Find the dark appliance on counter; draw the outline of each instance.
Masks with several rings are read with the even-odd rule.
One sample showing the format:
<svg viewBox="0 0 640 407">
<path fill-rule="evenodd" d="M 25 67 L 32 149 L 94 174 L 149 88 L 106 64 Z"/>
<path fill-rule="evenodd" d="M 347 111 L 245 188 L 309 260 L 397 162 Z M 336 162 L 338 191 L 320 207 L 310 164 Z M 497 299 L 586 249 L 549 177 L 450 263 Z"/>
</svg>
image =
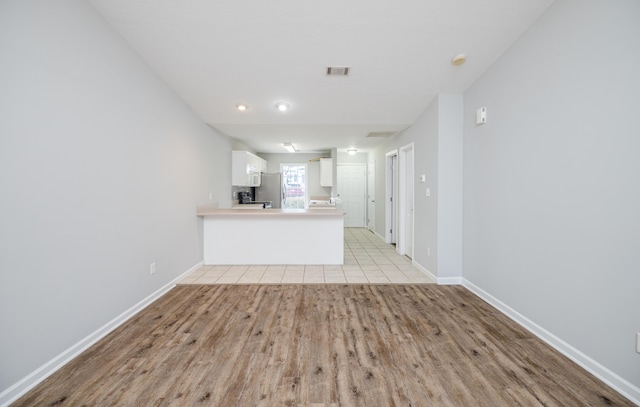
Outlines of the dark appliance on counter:
<svg viewBox="0 0 640 407">
<path fill-rule="evenodd" d="M 254 200 L 252 192 L 248 191 L 241 191 L 239 192 L 238 193 L 238 203 L 241 204 L 249 204 L 253 202 Z"/>
<path fill-rule="evenodd" d="M 258 207 L 267 208 L 272 208 L 272 201 L 258 201 L 254 200 L 254 195 L 253 191 L 239 191 L 238 194 L 238 203 L 241 205 L 251 205 L 252 208 L 260 208 Z"/>
</svg>

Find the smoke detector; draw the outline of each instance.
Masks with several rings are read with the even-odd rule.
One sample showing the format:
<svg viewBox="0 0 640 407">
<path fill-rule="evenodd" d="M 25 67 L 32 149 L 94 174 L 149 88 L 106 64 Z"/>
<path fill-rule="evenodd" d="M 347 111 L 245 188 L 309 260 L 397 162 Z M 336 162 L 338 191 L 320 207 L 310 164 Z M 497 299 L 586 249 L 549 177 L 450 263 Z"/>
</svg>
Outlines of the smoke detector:
<svg viewBox="0 0 640 407">
<path fill-rule="evenodd" d="M 329 76 L 345 76 L 349 75 L 350 67 L 327 67 L 326 70 L 326 75 Z"/>
<path fill-rule="evenodd" d="M 464 64 L 466 60 L 466 55 L 464 54 L 458 54 L 452 58 L 452 64 L 458 66 Z"/>
</svg>

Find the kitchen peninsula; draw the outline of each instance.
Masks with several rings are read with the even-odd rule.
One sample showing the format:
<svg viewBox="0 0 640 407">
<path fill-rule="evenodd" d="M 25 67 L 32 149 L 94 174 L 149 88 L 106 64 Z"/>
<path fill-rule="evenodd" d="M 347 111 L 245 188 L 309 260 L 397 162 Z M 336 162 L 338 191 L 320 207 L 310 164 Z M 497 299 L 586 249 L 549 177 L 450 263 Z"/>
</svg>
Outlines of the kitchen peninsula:
<svg viewBox="0 0 640 407">
<path fill-rule="evenodd" d="M 220 209 L 208 206 L 197 207 L 197 215 L 203 217 L 204 249 L 204 261 L 205 265 L 240 264 L 313 264 L 342 265 L 344 258 L 344 211 L 336 209 Z"/>
</svg>

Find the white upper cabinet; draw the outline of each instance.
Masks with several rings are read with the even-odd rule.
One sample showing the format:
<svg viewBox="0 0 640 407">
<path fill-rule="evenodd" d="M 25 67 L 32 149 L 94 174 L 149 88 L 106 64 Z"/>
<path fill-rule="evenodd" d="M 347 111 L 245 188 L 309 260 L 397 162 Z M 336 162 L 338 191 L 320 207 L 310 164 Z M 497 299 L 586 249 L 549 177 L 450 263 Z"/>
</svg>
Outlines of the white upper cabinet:
<svg viewBox="0 0 640 407">
<path fill-rule="evenodd" d="M 256 156 L 256 157 L 259 161 L 258 160 L 259 170 L 262 173 L 266 173 L 267 171 L 267 161 L 261 158 Z"/>
<path fill-rule="evenodd" d="M 333 158 L 320 158 L 320 185 L 323 187 L 333 187 Z"/>
<path fill-rule="evenodd" d="M 240 186 L 251 187 L 260 186 L 261 182 L 261 173 L 266 171 L 267 167 L 267 161 L 247 151 L 232 151 L 232 186 Z"/>
</svg>

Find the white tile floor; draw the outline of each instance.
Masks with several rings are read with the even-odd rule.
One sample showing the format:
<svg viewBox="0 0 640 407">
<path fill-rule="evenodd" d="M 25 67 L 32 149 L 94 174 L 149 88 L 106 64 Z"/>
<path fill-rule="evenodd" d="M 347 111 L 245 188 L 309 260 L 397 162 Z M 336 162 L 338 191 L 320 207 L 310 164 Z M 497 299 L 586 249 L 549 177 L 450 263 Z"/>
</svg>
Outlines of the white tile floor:
<svg viewBox="0 0 640 407">
<path fill-rule="evenodd" d="M 333 284 L 337 283 L 352 284 L 414 284 L 435 283 L 434 280 L 412 265 L 410 258 L 396 254 L 395 247 L 385 243 L 380 238 L 364 228 L 345 228 L 344 262 L 343 266 L 337 265 L 225 265 L 203 266 L 186 276 L 179 284 Z"/>
</svg>

